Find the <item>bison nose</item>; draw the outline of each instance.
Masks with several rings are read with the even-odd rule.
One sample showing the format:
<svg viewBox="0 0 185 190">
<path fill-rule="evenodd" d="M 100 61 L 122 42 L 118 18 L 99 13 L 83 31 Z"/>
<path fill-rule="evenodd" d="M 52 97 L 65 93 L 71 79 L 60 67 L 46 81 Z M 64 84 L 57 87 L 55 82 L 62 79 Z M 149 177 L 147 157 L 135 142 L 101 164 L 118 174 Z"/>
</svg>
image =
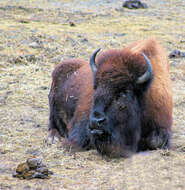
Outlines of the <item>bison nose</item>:
<svg viewBox="0 0 185 190">
<path fill-rule="evenodd" d="M 95 111 L 94 113 L 90 118 L 90 124 L 89 128 L 92 130 L 95 129 L 99 129 L 100 126 L 101 128 L 101 126 L 106 120 L 105 115 L 102 113 Z"/>
</svg>

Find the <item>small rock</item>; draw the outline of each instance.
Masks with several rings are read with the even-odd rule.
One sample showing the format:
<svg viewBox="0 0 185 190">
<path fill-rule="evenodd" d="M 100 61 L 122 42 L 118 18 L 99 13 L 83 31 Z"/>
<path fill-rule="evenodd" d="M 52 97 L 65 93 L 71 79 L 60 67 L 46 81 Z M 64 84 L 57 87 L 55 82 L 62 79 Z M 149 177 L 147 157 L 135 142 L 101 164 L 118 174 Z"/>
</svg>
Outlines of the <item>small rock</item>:
<svg viewBox="0 0 185 190">
<path fill-rule="evenodd" d="M 11 63 L 16 63 L 14 64 L 22 63 L 26 64 L 27 62 L 31 62 L 32 63 L 36 62 L 37 58 L 36 59 L 35 55 L 31 54 L 26 54 L 28 55 L 21 55 L 17 57 L 10 58 L 9 61 Z"/>
<path fill-rule="evenodd" d="M 35 55 L 31 54 L 26 54 L 28 55 L 24 55 L 20 56 L 24 58 L 25 59 L 27 60 L 25 61 L 31 62 L 35 62 L 36 60 L 36 59 Z"/>
<path fill-rule="evenodd" d="M 86 38 L 84 38 L 79 41 L 83 42 L 81 43 L 88 42 L 88 39 Z"/>
<path fill-rule="evenodd" d="M 41 86 L 40 89 L 43 90 L 47 90 L 49 88 L 46 86 Z"/>
<path fill-rule="evenodd" d="M 168 150 L 160 150 L 160 154 L 163 156 L 171 156 L 171 152 Z"/>
<path fill-rule="evenodd" d="M 76 26 L 74 22 L 72 20 L 71 22 L 70 20 L 69 25 L 72 27 Z"/>
<path fill-rule="evenodd" d="M 25 24 L 29 23 L 29 21 L 27 20 L 22 19 L 20 20 L 19 21 L 19 22 Z"/>
<path fill-rule="evenodd" d="M 40 128 L 42 126 L 40 124 L 36 124 L 35 126 L 36 128 Z"/>
<path fill-rule="evenodd" d="M 174 58 L 185 57 L 185 52 L 181 52 L 178 50 L 174 50 L 169 54 L 169 58 Z"/>
<path fill-rule="evenodd" d="M 127 34 L 125 33 L 115 33 L 115 36 L 120 37 L 125 36 Z"/>
<path fill-rule="evenodd" d="M 122 7 L 124 7 L 130 9 L 147 8 L 148 8 L 147 4 L 145 3 L 143 3 L 139 0 L 126 0 L 125 2 L 124 0 Z"/>
<path fill-rule="evenodd" d="M 31 42 L 29 45 L 29 47 L 36 49 L 38 48 L 42 48 L 44 46 L 40 43 L 34 42 Z"/>
</svg>

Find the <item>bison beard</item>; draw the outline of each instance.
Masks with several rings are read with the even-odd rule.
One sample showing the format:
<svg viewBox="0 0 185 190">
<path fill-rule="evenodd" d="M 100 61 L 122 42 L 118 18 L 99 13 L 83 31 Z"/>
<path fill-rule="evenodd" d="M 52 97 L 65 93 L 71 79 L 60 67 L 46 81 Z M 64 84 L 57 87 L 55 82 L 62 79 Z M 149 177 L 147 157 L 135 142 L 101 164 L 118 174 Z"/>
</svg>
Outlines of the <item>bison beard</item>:
<svg viewBox="0 0 185 190">
<path fill-rule="evenodd" d="M 69 144 L 75 147 L 85 149 L 96 148 L 99 153 L 112 157 L 120 157 L 118 156 L 128 157 L 137 151 L 144 150 L 162 148 L 169 148 L 170 143 L 172 119 L 172 102 L 171 83 L 169 73 L 168 63 L 165 52 L 159 44 L 153 39 L 146 40 L 134 43 L 122 50 L 109 50 L 102 53 L 95 58 L 100 49 L 96 50 L 92 55 L 90 59 L 90 66 L 86 61 L 75 59 L 66 61 L 58 65 L 55 69 L 52 76 L 53 80 L 49 96 L 50 110 L 50 124 L 49 128 L 51 135 L 55 133 L 66 138 Z"/>
<path fill-rule="evenodd" d="M 91 121 L 89 126 L 91 130 L 91 132 L 93 136 L 94 144 L 99 153 L 103 155 L 107 155 L 111 157 L 115 157 L 122 156 L 127 157 L 131 155 L 132 153 L 137 151 L 137 148 L 138 142 L 140 138 L 140 115 L 139 110 L 135 110 L 134 111 L 134 106 L 130 106 L 128 110 L 127 106 L 122 107 L 123 102 L 118 103 L 121 100 L 119 100 L 115 102 L 112 102 L 112 106 L 108 109 L 112 109 L 111 110 L 107 116 L 108 117 L 107 121 L 102 124 L 104 125 L 100 125 L 99 124 L 98 129 L 92 129 L 97 127 L 94 126 L 92 127 Z M 134 120 L 130 120 L 129 118 L 132 118 L 133 116 Z M 136 108 L 137 109 L 137 105 Z"/>
</svg>

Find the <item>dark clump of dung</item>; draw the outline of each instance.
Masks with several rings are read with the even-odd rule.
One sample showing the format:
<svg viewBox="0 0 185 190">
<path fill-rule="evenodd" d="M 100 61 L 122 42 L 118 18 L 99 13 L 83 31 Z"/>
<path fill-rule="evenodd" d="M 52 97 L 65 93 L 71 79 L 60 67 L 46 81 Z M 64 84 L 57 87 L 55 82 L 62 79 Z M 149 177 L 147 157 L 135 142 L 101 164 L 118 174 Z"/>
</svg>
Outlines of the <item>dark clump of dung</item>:
<svg viewBox="0 0 185 190">
<path fill-rule="evenodd" d="M 49 179 L 50 177 L 53 173 L 52 171 L 48 171 L 50 170 L 43 164 L 41 159 L 35 158 L 28 158 L 26 162 L 22 163 L 21 163 L 17 166 L 16 170 L 13 174 L 13 177 L 16 177 L 20 179 L 31 179 L 36 178 L 45 179 Z"/>
</svg>

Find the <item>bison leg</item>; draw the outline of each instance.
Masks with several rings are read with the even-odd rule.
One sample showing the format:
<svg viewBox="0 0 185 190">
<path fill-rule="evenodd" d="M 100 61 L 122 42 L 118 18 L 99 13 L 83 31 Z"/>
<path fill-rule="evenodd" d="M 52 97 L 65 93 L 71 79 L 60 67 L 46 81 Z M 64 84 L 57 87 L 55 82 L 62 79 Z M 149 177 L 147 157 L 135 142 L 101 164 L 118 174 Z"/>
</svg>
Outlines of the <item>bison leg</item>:
<svg viewBox="0 0 185 190">
<path fill-rule="evenodd" d="M 52 117 L 54 116 L 50 116 L 49 132 L 49 137 L 51 137 L 52 141 L 51 139 L 51 143 L 53 143 L 55 137 L 57 137 L 60 141 L 61 139 L 61 137 L 67 136 L 67 132 L 64 132 L 68 130 L 66 130 L 66 126 L 65 123 L 61 120 L 63 119 L 56 119 L 56 120 Z"/>
<path fill-rule="evenodd" d="M 71 129 L 69 133 L 68 140 L 69 142 L 72 146 L 78 148 L 76 149 L 81 149 L 90 150 L 88 149 L 92 148 L 91 138 L 89 130 L 87 127 L 87 121 L 83 121 L 79 123 L 75 123 Z"/>
<path fill-rule="evenodd" d="M 60 141 L 61 141 L 61 137 L 57 130 L 54 128 L 50 129 L 49 130 L 49 134 L 48 139 L 51 144 L 53 144 L 55 138 L 56 136 L 59 140 Z M 50 141 L 50 139 L 51 139 L 51 140 Z"/>
<path fill-rule="evenodd" d="M 149 149 L 158 149 L 158 148 L 162 149 L 166 149 L 170 147 L 170 139 L 171 135 L 170 134 L 167 130 L 163 129 L 155 129 L 146 139 L 146 143 Z"/>
<path fill-rule="evenodd" d="M 52 90 L 51 89 L 49 96 L 48 95 L 49 99 L 50 112 L 49 121 L 49 131 L 50 135 L 49 135 L 52 139 L 52 143 L 54 139 L 54 137 L 58 137 L 60 141 L 60 137 L 64 137 L 67 136 L 67 129 L 66 125 L 63 120 L 63 119 L 58 116 L 57 114 L 56 107 L 54 99 Z"/>
</svg>

